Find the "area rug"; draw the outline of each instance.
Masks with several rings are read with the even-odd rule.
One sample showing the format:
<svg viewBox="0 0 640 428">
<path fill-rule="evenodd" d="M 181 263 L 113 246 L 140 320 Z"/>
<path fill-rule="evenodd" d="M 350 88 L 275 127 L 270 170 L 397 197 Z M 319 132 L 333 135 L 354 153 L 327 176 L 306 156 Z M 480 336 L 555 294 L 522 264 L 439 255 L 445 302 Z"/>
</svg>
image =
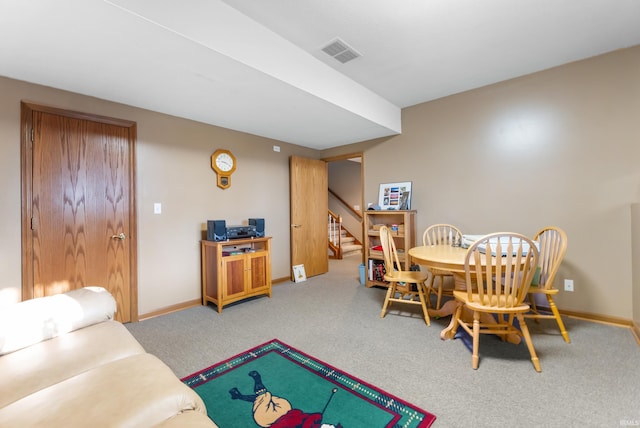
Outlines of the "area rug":
<svg viewBox="0 0 640 428">
<path fill-rule="evenodd" d="M 342 427 L 346 428 L 365 427 L 423 428 L 431 426 L 437 417 L 429 413 L 286 344 L 275 339 L 186 377 L 181 380 L 196 391 L 206 404 L 209 416 L 220 428 L 291 427 Z"/>
</svg>

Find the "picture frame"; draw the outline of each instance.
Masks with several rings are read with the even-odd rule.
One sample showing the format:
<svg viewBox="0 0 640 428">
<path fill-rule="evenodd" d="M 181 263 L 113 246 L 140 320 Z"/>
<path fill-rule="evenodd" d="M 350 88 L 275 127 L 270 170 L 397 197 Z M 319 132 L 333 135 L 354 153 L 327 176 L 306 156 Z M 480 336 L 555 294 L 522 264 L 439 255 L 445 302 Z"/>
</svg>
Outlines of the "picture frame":
<svg viewBox="0 0 640 428">
<path fill-rule="evenodd" d="M 381 210 L 411 210 L 411 202 L 412 182 L 408 182 L 404 182 L 386 183 L 380 184 L 378 206 L 379 204 Z"/>
<path fill-rule="evenodd" d="M 294 265 L 292 266 L 293 270 L 293 274 L 295 283 L 303 282 L 307 280 L 305 269 L 303 264 L 298 264 L 300 265 Z"/>
</svg>

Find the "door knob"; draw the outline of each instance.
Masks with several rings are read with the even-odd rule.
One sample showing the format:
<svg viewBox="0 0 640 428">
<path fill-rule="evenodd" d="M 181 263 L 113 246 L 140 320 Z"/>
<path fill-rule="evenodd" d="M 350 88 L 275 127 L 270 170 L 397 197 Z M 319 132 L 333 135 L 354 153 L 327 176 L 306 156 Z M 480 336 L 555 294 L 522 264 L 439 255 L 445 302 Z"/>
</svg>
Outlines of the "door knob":
<svg viewBox="0 0 640 428">
<path fill-rule="evenodd" d="M 111 237 L 112 239 L 116 239 L 125 240 L 126 239 L 126 235 L 122 232 L 118 235 L 112 235 Z"/>
<path fill-rule="evenodd" d="M 294 228 L 299 228 L 302 226 L 299 224 L 291 224 L 291 227 Z"/>
</svg>

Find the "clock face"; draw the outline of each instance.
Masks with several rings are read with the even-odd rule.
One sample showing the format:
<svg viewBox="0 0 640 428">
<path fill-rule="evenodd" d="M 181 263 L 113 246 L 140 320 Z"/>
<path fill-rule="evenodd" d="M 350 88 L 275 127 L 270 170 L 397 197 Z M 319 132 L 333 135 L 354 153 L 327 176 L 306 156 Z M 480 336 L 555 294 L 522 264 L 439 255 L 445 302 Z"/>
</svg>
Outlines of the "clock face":
<svg viewBox="0 0 640 428">
<path fill-rule="evenodd" d="M 234 161 L 232 157 L 228 154 L 226 153 L 221 153 L 216 157 L 215 162 L 216 165 L 221 171 L 226 172 L 230 171 L 234 166 Z"/>
<path fill-rule="evenodd" d="M 211 165 L 217 174 L 217 183 L 218 187 L 225 189 L 229 188 L 231 184 L 231 174 L 236 170 L 236 158 L 229 150 L 219 149 L 214 152 L 211 157 Z"/>
</svg>

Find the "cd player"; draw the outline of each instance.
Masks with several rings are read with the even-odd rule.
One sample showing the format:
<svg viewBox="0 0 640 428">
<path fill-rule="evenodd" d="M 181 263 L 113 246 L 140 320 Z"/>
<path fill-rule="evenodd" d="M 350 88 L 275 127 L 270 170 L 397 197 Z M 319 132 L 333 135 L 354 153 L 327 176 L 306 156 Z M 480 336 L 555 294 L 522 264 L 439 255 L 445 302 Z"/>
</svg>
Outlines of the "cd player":
<svg viewBox="0 0 640 428">
<path fill-rule="evenodd" d="M 227 239 L 232 240 L 230 239 L 234 239 L 249 238 L 256 237 L 256 225 L 238 225 L 236 226 L 227 226 L 226 231 Z"/>
</svg>

